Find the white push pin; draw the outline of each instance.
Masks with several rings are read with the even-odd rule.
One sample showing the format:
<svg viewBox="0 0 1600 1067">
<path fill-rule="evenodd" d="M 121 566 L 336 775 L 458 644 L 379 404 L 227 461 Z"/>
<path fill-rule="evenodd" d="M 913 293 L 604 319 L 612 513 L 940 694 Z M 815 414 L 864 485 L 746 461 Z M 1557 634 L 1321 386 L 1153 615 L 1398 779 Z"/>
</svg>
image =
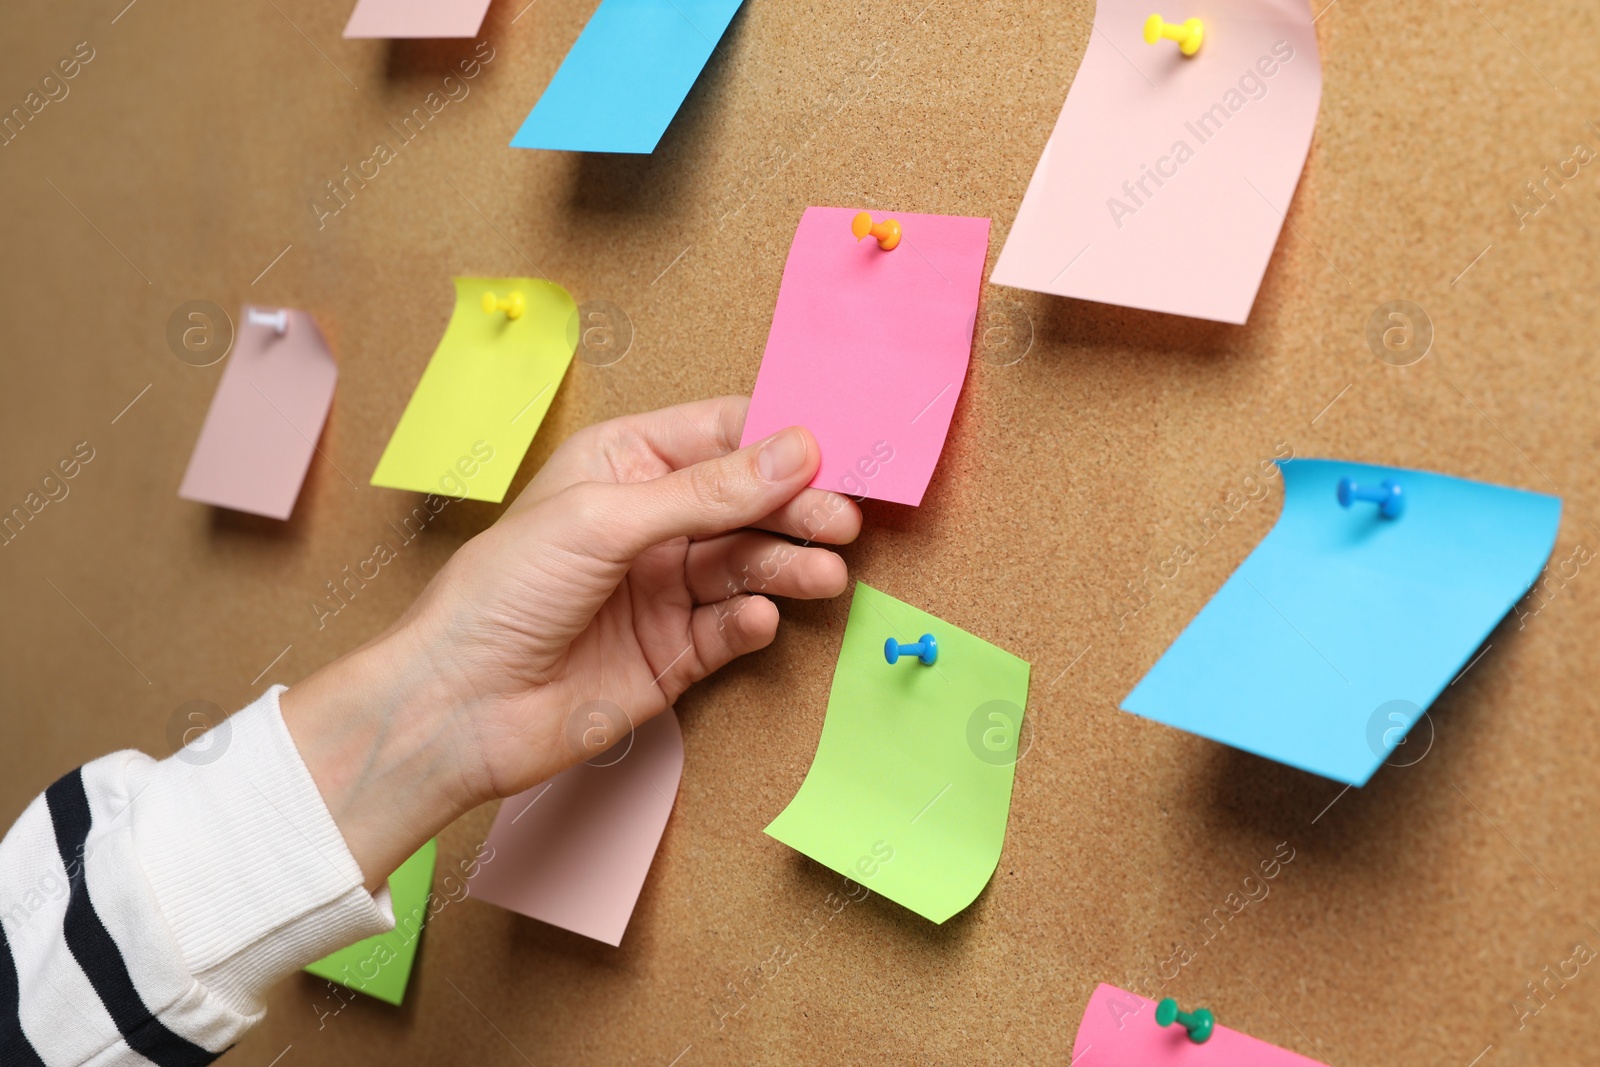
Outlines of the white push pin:
<svg viewBox="0 0 1600 1067">
<path fill-rule="evenodd" d="M 247 310 L 247 324 L 254 326 L 265 326 L 273 329 L 277 336 L 281 337 L 285 335 L 288 323 L 287 314 L 287 309 L 280 309 L 275 312 L 265 312 L 252 307 Z"/>
</svg>

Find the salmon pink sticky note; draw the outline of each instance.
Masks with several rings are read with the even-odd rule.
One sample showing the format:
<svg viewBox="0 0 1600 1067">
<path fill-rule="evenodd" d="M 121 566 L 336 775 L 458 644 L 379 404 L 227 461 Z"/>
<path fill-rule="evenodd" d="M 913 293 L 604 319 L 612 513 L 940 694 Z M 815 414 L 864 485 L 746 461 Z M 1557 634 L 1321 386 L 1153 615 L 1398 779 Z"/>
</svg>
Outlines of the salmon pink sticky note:
<svg viewBox="0 0 1600 1067">
<path fill-rule="evenodd" d="M 346 38 L 418 39 L 423 38 L 468 38 L 477 36 L 491 0 L 359 0 L 342 34 Z"/>
<path fill-rule="evenodd" d="M 472 897 L 615 946 L 620 944 L 668 820 L 682 774 L 684 755 L 680 727 L 670 707 L 600 754 L 503 803 L 487 839 L 489 851 L 469 884 Z M 599 711 L 589 717 L 597 724 L 582 732 L 585 745 L 590 731 L 610 729 L 609 716 Z"/>
<path fill-rule="evenodd" d="M 1071 1062 L 1074 1067 L 1326 1067 L 1320 1063 L 1219 1025 L 1204 1043 L 1191 1042 L 1182 1024 L 1161 1027 L 1156 1021 L 1156 1002 L 1104 983 L 1098 985 L 1086 1008 L 1075 1040 Z"/>
<path fill-rule="evenodd" d="M 1208 0 L 1203 7 L 1171 17 L 1201 16 L 1204 35 L 1198 54 L 1185 58 L 1172 40 L 1146 45 L 1141 29 L 1155 7 L 1146 0 L 1098 0 L 1088 47 L 991 276 L 993 283 L 1092 301 L 1239 324 L 1245 323 L 1292 200 L 1310 143 L 1320 102 L 1322 73 L 1311 9 L 1303 0 Z"/>
<path fill-rule="evenodd" d="M 799 224 L 787 259 L 767 344 L 743 432 L 745 446 L 793 424 L 810 428 L 821 446 L 822 464 L 811 485 L 853 496 L 919 505 L 939 458 L 968 367 L 990 225 L 986 218 L 874 212 L 876 221 L 897 220 L 902 233 L 898 247 L 886 253 L 873 238 L 857 241 L 851 230 L 855 209 L 808 207 Z"/>
<path fill-rule="evenodd" d="M 250 308 L 243 311 L 235 346 L 224 369 L 179 490 L 181 498 L 283 520 L 290 517 L 331 404 L 338 372 L 323 336 L 310 315 L 298 310 L 276 309 L 268 317 L 280 316 L 285 329 L 281 337 L 273 326 L 251 321 Z"/>
</svg>

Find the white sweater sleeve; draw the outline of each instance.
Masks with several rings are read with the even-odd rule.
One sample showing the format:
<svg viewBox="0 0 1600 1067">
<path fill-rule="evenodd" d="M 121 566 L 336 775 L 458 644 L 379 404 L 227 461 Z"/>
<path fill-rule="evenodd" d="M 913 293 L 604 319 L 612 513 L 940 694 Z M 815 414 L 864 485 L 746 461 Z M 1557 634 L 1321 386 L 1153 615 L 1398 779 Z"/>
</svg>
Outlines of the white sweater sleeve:
<svg viewBox="0 0 1600 1067">
<path fill-rule="evenodd" d="M 160 763 L 131 750 L 103 757 L 61 778 L 33 801 L 0 843 L 0 1063 L 10 1067 L 185 1067 L 210 1063 L 264 1015 L 263 993 L 274 981 L 336 949 L 394 927 L 387 891 L 367 893 L 359 870 L 283 723 L 275 687 L 191 746 Z"/>
</svg>

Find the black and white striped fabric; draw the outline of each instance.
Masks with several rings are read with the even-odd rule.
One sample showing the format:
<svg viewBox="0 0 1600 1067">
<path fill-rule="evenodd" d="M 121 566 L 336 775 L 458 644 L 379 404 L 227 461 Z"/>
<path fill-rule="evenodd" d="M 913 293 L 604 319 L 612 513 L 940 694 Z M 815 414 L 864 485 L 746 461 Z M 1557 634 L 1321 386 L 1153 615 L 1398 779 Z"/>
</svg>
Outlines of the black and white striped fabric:
<svg viewBox="0 0 1600 1067">
<path fill-rule="evenodd" d="M 59 779 L 34 800 L 0 842 L 0 1067 L 198 1067 L 212 1062 L 265 1014 L 261 997 L 273 981 L 334 949 L 393 927 L 386 891 L 375 898 L 362 888 L 363 879 L 281 719 L 276 687 L 217 731 L 202 757 L 189 750 L 160 763 L 133 751 L 101 758 Z"/>
</svg>

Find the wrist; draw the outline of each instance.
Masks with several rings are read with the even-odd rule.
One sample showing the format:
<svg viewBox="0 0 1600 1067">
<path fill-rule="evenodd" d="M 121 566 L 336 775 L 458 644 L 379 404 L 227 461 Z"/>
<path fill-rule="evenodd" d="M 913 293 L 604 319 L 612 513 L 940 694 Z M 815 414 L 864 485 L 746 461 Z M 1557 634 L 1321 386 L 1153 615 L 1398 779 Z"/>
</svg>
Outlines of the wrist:
<svg viewBox="0 0 1600 1067">
<path fill-rule="evenodd" d="M 376 889 L 413 852 L 455 819 L 486 800 L 470 730 L 458 729 L 456 700 L 428 670 L 426 658 L 409 647 L 409 631 L 400 626 L 322 668 L 282 694 L 280 704 L 286 726 L 362 873 L 368 889 Z"/>
</svg>

